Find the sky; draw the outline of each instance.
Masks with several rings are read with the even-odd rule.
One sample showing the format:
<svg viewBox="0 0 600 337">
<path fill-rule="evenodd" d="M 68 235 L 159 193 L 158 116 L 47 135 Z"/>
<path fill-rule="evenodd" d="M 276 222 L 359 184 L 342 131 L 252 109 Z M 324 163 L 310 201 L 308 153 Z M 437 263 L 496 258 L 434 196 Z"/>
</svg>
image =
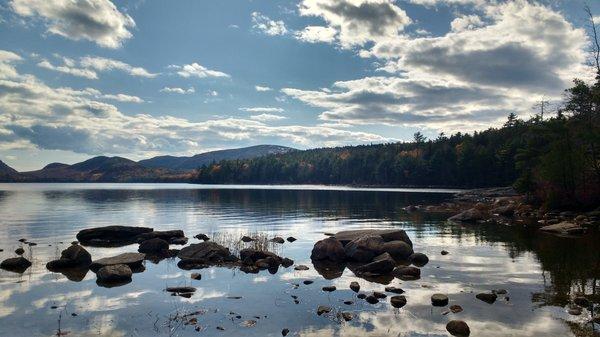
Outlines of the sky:
<svg viewBox="0 0 600 337">
<path fill-rule="evenodd" d="M 496 0 L 213 0 L 0 0 L 0 160 L 21 171 L 38 169 L 52 162 L 74 163 L 98 155 L 121 156 L 136 160 L 164 154 L 189 155 L 214 150 L 262 144 L 284 145 L 302 149 L 318 147 L 408 141 L 418 131 L 433 139 L 440 133 L 470 132 L 501 125 L 511 111 L 525 118 L 535 112 L 535 105 L 543 99 L 558 104 L 574 78 L 590 79 L 588 25 L 583 0 L 508 1 Z M 600 16 L 600 0 L 588 0 L 593 12 Z"/>
</svg>

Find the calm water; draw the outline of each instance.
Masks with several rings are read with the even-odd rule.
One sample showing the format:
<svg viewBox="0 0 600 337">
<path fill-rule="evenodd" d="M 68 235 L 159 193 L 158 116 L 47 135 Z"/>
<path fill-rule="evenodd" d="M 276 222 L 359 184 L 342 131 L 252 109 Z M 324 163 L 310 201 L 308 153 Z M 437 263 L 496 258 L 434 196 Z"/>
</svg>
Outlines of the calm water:
<svg viewBox="0 0 600 337">
<path fill-rule="evenodd" d="M 440 191 L 326 189 L 308 186 L 277 188 L 201 187 L 190 185 L 0 184 L 0 239 L 1 259 L 12 257 L 21 237 L 39 244 L 24 249 L 34 265 L 22 275 L 0 270 L 0 336 L 53 336 L 59 327 L 71 336 L 280 336 L 282 328 L 289 328 L 291 336 L 448 336 L 444 326 L 451 319 L 467 320 L 473 336 L 576 336 L 593 329 L 591 325 L 578 324 L 589 320 L 590 314 L 587 310 L 580 316 L 569 316 L 565 309 L 570 296 L 577 292 L 595 293 L 600 273 L 600 241 L 597 235 L 575 240 L 534 234 L 532 230 L 511 227 L 450 225 L 444 221 L 447 215 L 407 213 L 402 210 L 405 205 L 441 202 L 451 196 Z M 45 263 L 58 257 L 81 229 L 106 225 L 148 226 L 157 229 L 183 229 L 189 238 L 202 232 L 229 245 L 247 233 L 297 237 L 298 241 L 277 246 L 276 253 L 312 267 L 307 272 L 281 268 L 274 276 L 266 271 L 253 275 L 226 268 L 203 269 L 201 281 L 190 281 L 190 271 L 179 270 L 175 260 L 164 260 L 156 264 L 146 261 L 146 272 L 134 274 L 132 284 L 110 289 L 98 287 L 90 271 L 81 282 L 70 281 L 64 275 L 47 272 Z M 388 299 L 374 306 L 357 299 L 348 286 L 351 281 L 359 281 L 363 291 L 382 290 L 386 286 L 358 279 L 347 268 L 341 277 L 327 280 L 314 269 L 309 258 L 314 242 L 325 237 L 323 233 L 347 229 L 392 227 L 406 229 L 417 250 L 429 255 L 430 263 L 422 269 L 422 278 L 417 281 L 392 280 L 389 284 L 405 289 L 408 304 L 400 310 L 390 307 Z M 449 294 L 450 304 L 459 304 L 465 309 L 462 313 L 442 315 L 447 308 L 431 307 L 429 297 L 438 292 Z M 508 289 L 509 300 L 501 298 L 492 306 L 475 299 L 476 293 L 501 288 Z M 333 315 L 316 316 L 315 310 L 321 304 L 356 315 L 351 322 L 341 322 Z M 199 288 L 191 299 L 169 296 L 164 290 L 166 286 L 192 285 Z M 120 248 L 88 248 L 95 259 L 137 249 L 137 245 Z M 200 332 L 172 317 L 196 311 Z M 336 285 L 338 290 L 330 294 L 320 291 L 324 285 Z M 443 248 L 451 253 L 446 256 L 438 254 Z M 316 281 L 311 285 L 301 284 L 308 279 Z M 299 304 L 294 303 L 292 295 L 298 296 Z M 343 304 L 348 300 L 355 301 L 352 305 Z M 252 319 L 256 324 L 243 324 Z"/>
</svg>

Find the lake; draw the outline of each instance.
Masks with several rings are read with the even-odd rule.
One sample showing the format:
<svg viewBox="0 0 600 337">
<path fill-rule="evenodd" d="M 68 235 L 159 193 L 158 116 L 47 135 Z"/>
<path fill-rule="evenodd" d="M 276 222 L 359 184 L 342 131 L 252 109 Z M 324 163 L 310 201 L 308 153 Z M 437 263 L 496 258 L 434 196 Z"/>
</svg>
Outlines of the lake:
<svg viewBox="0 0 600 337">
<path fill-rule="evenodd" d="M 569 300 L 576 292 L 597 293 L 600 273 L 600 238 L 594 234 L 583 238 L 562 238 L 536 233 L 535 229 L 489 225 L 459 225 L 446 222 L 447 215 L 404 211 L 403 206 L 439 203 L 452 197 L 449 190 L 371 189 L 333 188 L 318 186 L 271 187 L 267 186 L 207 186 L 168 184 L 0 184 L 0 259 L 12 257 L 21 237 L 38 244 L 32 247 L 25 245 L 25 256 L 34 263 L 23 275 L 0 270 L 0 336 L 53 336 L 59 331 L 68 336 L 280 336 L 283 328 L 290 329 L 289 336 L 449 336 L 444 326 L 453 318 L 468 322 L 473 336 L 592 336 L 589 311 L 575 317 L 567 313 Z M 276 253 L 310 267 L 307 271 L 280 268 L 277 273 L 246 274 L 237 269 L 215 267 L 198 270 L 202 280 L 191 280 L 189 271 L 178 269 L 176 258 L 157 262 L 145 261 L 145 272 L 134 274 L 132 283 L 114 288 L 98 287 L 94 273 L 88 272 L 81 281 L 72 281 L 61 274 L 48 272 L 44 264 L 59 257 L 81 229 L 108 225 L 148 226 L 157 229 L 183 229 L 191 243 L 200 242 L 192 237 L 202 232 L 224 245 L 240 247 L 242 235 L 295 236 L 297 242 L 271 245 Z M 310 260 L 310 252 L 315 242 L 326 237 L 323 233 L 362 228 L 402 228 L 409 234 L 416 251 L 429 255 L 430 262 L 421 269 L 421 279 L 413 281 L 392 280 L 389 285 L 404 288 L 407 304 L 401 309 L 394 309 L 386 298 L 376 305 L 368 304 L 348 288 L 351 281 L 359 281 L 362 292 L 383 291 L 385 285 L 360 279 L 347 269 L 338 278 L 326 279 L 315 270 Z M 465 311 L 447 314 L 448 307 L 432 307 L 429 297 L 435 293 L 447 293 L 451 304 L 460 304 Z M 118 248 L 87 248 L 95 259 L 138 250 L 136 245 Z M 167 286 L 191 286 L 198 287 L 192 298 L 173 297 L 164 291 Z M 475 298 L 475 294 L 504 288 L 509 293 L 490 305 Z M 197 319 L 197 325 L 185 325 L 181 317 L 192 312 Z M 333 312 L 320 316 L 315 313 L 319 305 L 331 306 Z M 342 311 L 352 313 L 353 319 L 347 323 L 335 314 Z M 330 293 L 321 291 L 322 286 L 336 285 L 337 291 Z M 314 284 L 304 285 L 303 280 L 313 280 Z"/>
</svg>

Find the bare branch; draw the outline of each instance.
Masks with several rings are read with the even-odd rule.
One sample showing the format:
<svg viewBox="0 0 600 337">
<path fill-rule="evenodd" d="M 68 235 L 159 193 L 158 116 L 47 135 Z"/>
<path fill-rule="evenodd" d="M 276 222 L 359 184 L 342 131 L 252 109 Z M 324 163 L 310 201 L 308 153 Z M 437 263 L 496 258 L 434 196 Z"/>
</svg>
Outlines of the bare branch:
<svg viewBox="0 0 600 337">
<path fill-rule="evenodd" d="M 595 66 L 596 64 L 597 75 L 600 76 L 600 42 L 599 40 L 597 27 L 595 23 L 594 16 L 591 9 L 587 3 L 584 8 L 585 12 L 588 14 L 592 31 L 592 36 L 594 44 L 594 49 L 593 47 Z"/>
</svg>

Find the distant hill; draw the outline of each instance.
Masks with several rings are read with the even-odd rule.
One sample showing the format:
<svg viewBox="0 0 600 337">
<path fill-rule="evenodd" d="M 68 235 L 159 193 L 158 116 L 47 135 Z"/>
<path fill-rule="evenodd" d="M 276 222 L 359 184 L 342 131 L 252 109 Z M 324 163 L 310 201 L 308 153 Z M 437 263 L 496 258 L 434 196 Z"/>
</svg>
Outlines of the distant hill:
<svg viewBox="0 0 600 337">
<path fill-rule="evenodd" d="M 164 156 L 159 156 L 137 162 L 147 168 L 163 168 L 182 171 L 189 170 L 193 170 L 201 167 L 207 165 L 224 160 L 234 160 L 249 159 L 274 154 L 282 154 L 295 150 L 292 148 L 283 146 L 271 145 L 257 145 L 243 148 L 214 151 L 203 153 L 188 157 Z"/>
<path fill-rule="evenodd" d="M 20 175 L 17 171 L 6 164 L 4 162 L 0 161 L 0 181 L 9 181 L 18 180 Z"/>
</svg>

